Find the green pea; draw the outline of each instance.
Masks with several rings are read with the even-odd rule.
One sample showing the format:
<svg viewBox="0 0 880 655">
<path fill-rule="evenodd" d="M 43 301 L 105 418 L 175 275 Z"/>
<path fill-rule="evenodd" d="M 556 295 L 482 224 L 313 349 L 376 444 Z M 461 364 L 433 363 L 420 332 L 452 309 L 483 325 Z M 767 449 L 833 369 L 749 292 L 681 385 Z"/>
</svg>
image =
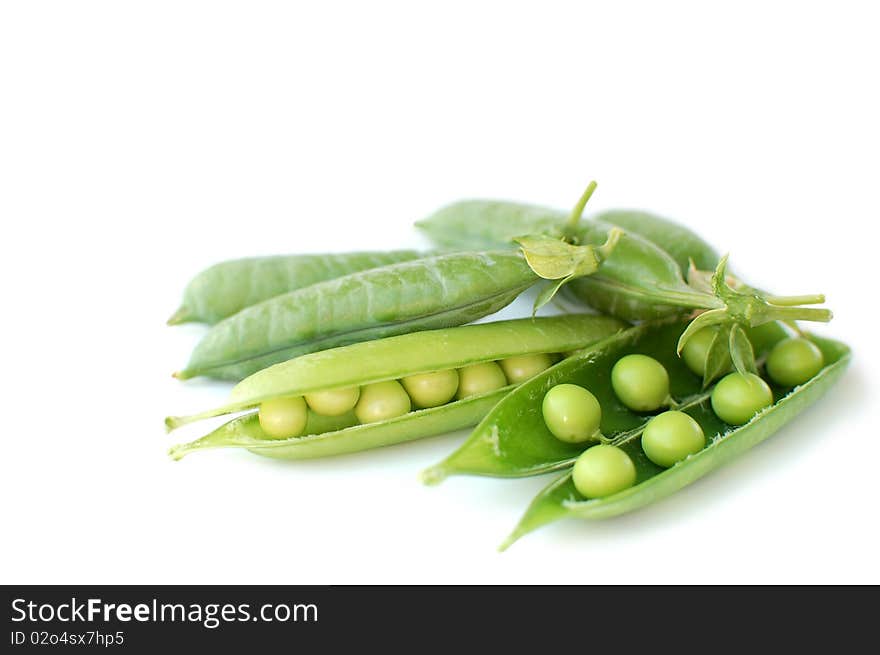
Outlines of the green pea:
<svg viewBox="0 0 880 655">
<path fill-rule="evenodd" d="M 705 447 L 705 435 L 699 423 L 686 413 L 678 411 L 666 411 L 652 418 L 646 426 L 641 438 L 642 447 L 647 457 L 653 462 L 659 466 L 667 468 L 684 459 L 689 455 L 697 453 Z"/>
<path fill-rule="evenodd" d="M 804 338 L 790 338 L 778 342 L 771 351 L 768 357 L 766 365 L 767 373 L 773 381 L 782 386 L 796 386 L 804 383 L 816 375 L 824 365 L 824 358 L 821 350 L 812 342 Z"/>
<path fill-rule="evenodd" d="M 302 397 L 287 397 L 267 400 L 260 405 L 259 414 L 259 422 L 263 432 L 269 437 L 275 439 L 286 439 L 301 435 L 305 429 L 308 416 L 306 404 Z"/>
<path fill-rule="evenodd" d="M 410 398 L 400 383 L 394 380 L 365 385 L 361 390 L 360 397 L 355 407 L 355 415 L 362 424 L 372 423 L 386 420 L 407 414 L 411 409 L 411 402 Z"/>
<path fill-rule="evenodd" d="M 305 394 L 305 400 L 309 407 L 316 413 L 325 416 L 339 416 L 353 409 L 357 403 L 360 395 L 360 390 L 358 386 L 328 390 L 309 393 Z"/>
<path fill-rule="evenodd" d="M 727 423 L 733 425 L 741 425 L 747 423 L 757 412 L 773 404 L 773 398 L 772 391 L 764 380 L 756 375 L 749 373 L 745 375 L 735 372 L 726 376 L 719 381 L 711 393 L 711 403 L 713 410 L 717 416 Z"/>
<path fill-rule="evenodd" d="M 501 367 L 495 362 L 483 362 L 459 369 L 459 385 L 456 397 L 460 399 L 482 394 L 499 389 L 507 385 L 507 380 Z"/>
<path fill-rule="evenodd" d="M 632 486 L 636 479 L 636 472 L 634 464 L 628 455 L 620 448 L 609 445 L 597 445 L 588 449 L 577 458 L 572 473 L 572 480 L 577 491 L 587 498 L 599 498 L 611 495 Z"/>
<path fill-rule="evenodd" d="M 709 348 L 718 332 L 717 328 L 712 327 L 708 327 L 700 330 L 693 335 L 687 342 L 682 351 L 682 358 L 689 369 L 697 375 L 704 376 L 707 361 Z M 725 365 L 722 370 L 727 370 L 732 366 L 729 353 L 725 353 Z"/>
<path fill-rule="evenodd" d="M 612 369 L 611 376 L 612 387 L 620 401 L 631 410 L 642 412 L 654 411 L 667 403 L 669 399 L 669 376 L 664 367 L 656 360 L 648 356 L 639 354 L 629 354 L 618 360 Z"/>
<path fill-rule="evenodd" d="M 500 365 L 507 379 L 510 384 L 518 384 L 526 381 L 550 367 L 554 363 L 549 353 L 539 353 L 511 357 L 501 360 Z"/>
<path fill-rule="evenodd" d="M 456 369 L 447 369 L 438 371 L 413 375 L 402 378 L 401 382 L 415 405 L 420 408 L 428 408 L 443 405 L 450 401 L 455 395 L 459 385 L 459 375 Z"/>
<path fill-rule="evenodd" d="M 601 407 L 595 396 L 585 388 L 572 384 L 561 384 L 553 387 L 545 394 L 542 404 L 542 411 L 545 424 L 552 434 L 562 441 L 570 443 L 580 443 L 598 438 L 601 415 Z"/>
</svg>

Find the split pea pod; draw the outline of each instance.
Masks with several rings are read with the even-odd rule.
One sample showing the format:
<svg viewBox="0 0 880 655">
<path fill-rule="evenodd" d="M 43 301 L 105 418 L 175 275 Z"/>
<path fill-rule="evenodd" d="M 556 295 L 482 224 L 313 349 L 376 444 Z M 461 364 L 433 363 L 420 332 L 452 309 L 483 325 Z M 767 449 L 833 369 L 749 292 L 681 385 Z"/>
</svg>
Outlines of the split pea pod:
<svg viewBox="0 0 880 655">
<path fill-rule="evenodd" d="M 522 292 L 540 280 L 520 253 L 508 250 L 440 255 L 368 270 L 319 283 L 278 296 L 247 308 L 213 326 L 196 347 L 186 368 L 175 376 L 183 379 L 200 376 L 239 380 L 266 367 L 300 355 L 343 345 L 411 332 L 465 324 L 493 313 L 508 305 Z M 589 262 L 594 270 L 613 247 L 613 233 L 604 246 L 591 250 Z"/>
<path fill-rule="evenodd" d="M 554 520 L 570 516 L 586 518 L 604 518 L 632 511 L 665 497 L 718 468 L 777 431 L 815 401 L 839 379 L 850 359 L 850 351 L 843 343 L 811 336 L 810 340 L 822 353 L 823 366 L 810 380 L 793 388 L 771 384 L 772 402 L 740 425 L 726 424 L 713 410 L 713 389 L 703 389 L 700 378 L 674 355 L 675 345 L 685 325 L 682 321 L 664 321 L 635 327 L 603 340 L 541 373 L 509 394 L 483 419 L 466 442 L 445 461 L 424 473 L 424 480 L 435 483 L 447 475 L 462 473 L 507 477 L 516 477 L 559 471 L 564 473 L 537 497 L 504 547 L 524 534 Z M 567 443 L 553 436 L 543 418 L 541 401 L 549 390 L 561 384 L 577 385 L 594 395 L 601 409 L 599 440 L 623 450 L 634 467 L 634 482 L 626 488 L 602 497 L 588 499 L 577 490 L 572 479 L 572 466 L 597 442 Z M 640 439 L 653 416 L 633 411 L 621 403 L 610 383 L 615 364 L 631 354 L 651 357 L 664 367 L 669 376 L 670 407 L 692 417 L 705 437 L 705 444 L 685 458 L 664 468 L 648 458 Z M 785 330 L 775 322 L 750 330 L 749 337 L 757 357 L 761 358 L 787 337 Z"/>
<path fill-rule="evenodd" d="M 625 328 L 625 324 L 613 318 L 589 315 L 565 315 L 494 322 L 411 333 L 349 345 L 304 355 L 265 369 L 241 381 L 233 390 L 228 405 L 188 417 L 168 417 L 165 425 L 170 429 L 201 419 L 244 411 L 252 412 L 229 422 L 201 439 L 174 447 L 170 454 L 176 458 L 197 450 L 220 447 L 242 447 L 266 456 L 287 459 L 311 458 L 357 451 L 456 430 L 476 424 L 502 397 L 521 381 L 512 382 L 501 373 L 501 382 L 485 388 L 484 392 L 369 423 L 359 423 L 356 410 L 337 417 L 323 417 L 310 410 L 303 435 L 280 439 L 270 438 L 261 427 L 259 413 L 253 411 L 269 401 L 281 398 L 298 398 L 341 389 L 359 389 L 362 399 L 368 388 L 401 380 L 406 381 L 420 375 L 456 369 L 463 378 L 464 372 L 488 364 L 502 371 L 496 362 L 522 361 L 523 356 L 563 353 L 582 348 Z"/>
<path fill-rule="evenodd" d="M 281 294 L 324 281 L 365 270 L 399 262 L 413 260 L 426 255 L 414 250 L 397 250 L 385 252 L 363 252 L 299 255 L 287 255 L 244 258 L 220 262 L 198 273 L 186 286 L 181 305 L 168 321 L 169 325 L 193 322 L 213 324 L 245 308 Z"/>
</svg>

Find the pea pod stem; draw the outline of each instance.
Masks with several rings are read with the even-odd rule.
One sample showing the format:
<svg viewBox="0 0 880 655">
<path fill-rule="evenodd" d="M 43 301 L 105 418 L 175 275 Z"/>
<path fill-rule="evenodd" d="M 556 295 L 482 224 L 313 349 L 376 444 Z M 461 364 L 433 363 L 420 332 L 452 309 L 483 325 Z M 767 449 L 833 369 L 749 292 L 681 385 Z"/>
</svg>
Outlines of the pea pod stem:
<svg viewBox="0 0 880 655">
<path fill-rule="evenodd" d="M 823 304 L 826 300 L 824 294 L 809 294 L 805 295 L 780 296 L 774 295 L 765 295 L 764 298 L 769 304 L 780 306 L 795 306 L 802 305 Z"/>
<path fill-rule="evenodd" d="M 572 232 L 575 230 L 582 217 L 584 209 L 597 187 L 597 183 L 594 179 L 588 185 L 580 198 L 570 213 L 566 226 L 567 231 Z"/>
</svg>

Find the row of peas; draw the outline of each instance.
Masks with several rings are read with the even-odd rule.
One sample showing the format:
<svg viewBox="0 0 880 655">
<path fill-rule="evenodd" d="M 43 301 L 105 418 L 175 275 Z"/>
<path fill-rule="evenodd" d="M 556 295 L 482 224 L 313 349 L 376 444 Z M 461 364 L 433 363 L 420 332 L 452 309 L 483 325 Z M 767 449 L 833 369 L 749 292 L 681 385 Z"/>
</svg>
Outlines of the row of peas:
<svg viewBox="0 0 880 655">
<path fill-rule="evenodd" d="M 262 403 L 259 410 L 259 422 L 265 435 L 276 440 L 301 436 L 306 429 L 308 409 L 323 416 L 340 416 L 353 410 L 358 423 L 364 424 L 387 420 L 406 414 L 413 410 L 441 406 L 453 400 L 459 400 L 495 391 L 511 384 L 520 384 L 548 368 L 556 361 L 557 355 L 544 353 L 515 356 L 497 361 L 482 362 L 458 369 L 450 369 L 418 374 L 362 386 L 328 390 L 307 394 L 303 397 L 290 397 L 268 400 Z"/>
<path fill-rule="evenodd" d="M 551 388 L 543 398 L 542 411 L 546 426 L 556 438 L 569 443 L 581 443 L 604 440 L 600 431 L 601 407 L 595 396 L 585 388 L 571 384 L 561 384 Z M 621 403 L 635 412 L 652 412 L 672 404 L 668 373 L 660 362 L 646 355 L 630 354 L 618 359 L 611 371 L 611 386 Z M 700 424 L 684 411 L 668 410 L 650 418 L 641 433 L 641 446 L 647 458 L 659 466 L 667 468 L 702 450 L 707 442 Z M 616 493 L 633 485 L 636 480 L 636 469 L 630 457 L 619 447 L 605 443 L 589 447 L 577 458 L 571 477 L 577 490 L 586 498 L 599 498 Z M 710 395 L 712 410 L 721 420 L 732 425 L 746 424 L 756 413 L 773 404 L 773 394 L 767 383 L 758 375 L 733 372 L 723 377 L 715 386 Z M 813 342 L 802 338 L 789 338 L 776 344 L 767 358 L 766 369 L 768 376 L 780 386 L 793 387 L 808 381 L 822 369 L 824 362 L 823 354 Z M 708 327 L 690 341 L 682 354 L 686 364 L 695 374 L 702 375 L 706 364 L 706 354 L 714 336 Z"/>
</svg>

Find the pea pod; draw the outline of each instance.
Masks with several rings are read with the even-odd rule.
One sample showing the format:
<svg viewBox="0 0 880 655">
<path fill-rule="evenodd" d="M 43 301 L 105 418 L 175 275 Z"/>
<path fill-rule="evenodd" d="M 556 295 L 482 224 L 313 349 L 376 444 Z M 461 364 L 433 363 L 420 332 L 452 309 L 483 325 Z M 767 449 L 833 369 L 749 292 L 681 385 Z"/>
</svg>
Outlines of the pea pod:
<svg viewBox="0 0 880 655">
<path fill-rule="evenodd" d="M 554 520 L 568 516 L 602 518 L 628 512 L 664 497 L 705 475 L 771 435 L 817 399 L 838 379 L 850 360 L 850 350 L 841 343 L 816 337 L 810 338 L 822 350 L 826 366 L 808 382 L 795 388 L 773 387 L 774 404 L 740 427 L 727 426 L 713 412 L 708 402 L 710 391 L 701 389 L 701 380 L 671 354 L 684 325 L 680 322 L 643 325 L 611 337 L 554 366 L 512 392 L 487 415 L 464 445 L 444 462 L 425 473 L 428 482 L 437 481 L 446 475 L 459 472 L 511 477 L 563 470 L 567 471 L 537 497 L 504 547 L 524 534 Z M 618 401 L 607 385 L 611 367 L 624 355 L 636 352 L 654 357 L 665 366 L 670 376 L 671 394 L 700 425 L 709 443 L 703 450 L 665 470 L 645 457 L 637 438 L 649 417 L 630 412 Z M 636 466 L 636 485 L 605 498 L 586 500 L 574 489 L 570 469 L 586 445 L 574 446 L 557 441 L 548 431 L 541 416 L 540 401 L 546 391 L 560 383 L 571 383 L 586 387 L 596 395 L 602 407 L 602 432 L 611 443 L 619 443 Z M 749 333 L 756 354 L 765 355 L 786 333 L 778 324 L 766 324 Z"/>
<path fill-rule="evenodd" d="M 169 325 L 191 322 L 215 323 L 245 308 L 281 294 L 327 280 L 353 273 L 394 263 L 416 259 L 426 255 L 414 250 L 398 250 L 385 252 L 359 252 L 336 254 L 294 255 L 244 258 L 220 262 L 198 273 L 186 286 L 181 305 L 168 321 Z"/>
<path fill-rule="evenodd" d="M 168 417 L 166 427 L 172 429 L 196 420 L 253 409 L 273 398 L 298 396 L 321 391 L 376 383 L 416 374 L 465 366 L 524 354 L 566 352 L 582 348 L 624 328 L 625 324 L 613 318 L 589 315 L 567 315 L 503 321 L 400 335 L 308 354 L 260 371 L 239 383 L 233 390 L 228 405 L 187 417 Z M 173 448 L 172 455 L 178 457 L 195 450 L 224 446 L 251 448 L 260 454 L 291 459 L 349 452 L 418 438 L 474 425 L 512 386 L 437 407 L 414 411 L 400 417 L 363 425 L 354 425 L 350 416 L 326 423 L 322 428 L 307 425 L 308 436 L 271 441 L 262 432 L 254 414 L 238 418 L 198 441 Z"/>
<path fill-rule="evenodd" d="M 439 246 L 458 249 L 490 249 L 511 246 L 515 238 L 528 234 L 541 234 L 558 237 L 564 236 L 570 213 L 541 206 L 494 200 L 467 200 L 450 204 L 414 224 Z M 626 209 L 614 209 L 598 213 L 592 220 L 619 227 L 652 243 L 672 256 L 682 271 L 688 271 L 691 260 L 699 270 L 712 271 L 720 260 L 717 251 L 691 229 L 674 221 L 646 211 Z"/>
<path fill-rule="evenodd" d="M 436 483 L 453 474 L 470 474 L 503 477 L 521 477 L 539 474 L 570 467 L 586 445 L 566 443 L 554 437 L 545 424 L 541 411 L 541 400 L 552 387 L 565 383 L 575 384 L 592 391 L 602 408 L 601 432 L 606 435 L 615 435 L 639 428 L 646 418 L 629 410 L 618 400 L 610 384 L 611 368 L 621 357 L 631 354 L 648 355 L 661 363 L 669 374 L 671 396 L 679 400 L 709 394 L 703 387 L 701 378 L 692 373 L 675 353 L 675 341 L 686 325 L 678 319 L 645 324 L 614 335 L 559 363 L 525 383 L 501 402 L 479 424 L 465 443 L 441 463 L 422 473 L 424 482 Z M 752 330 L 750 334 L 756 353 L 764 354 L 784 332 L 775 324 L 768 324 Z"/>
<path fill-rule="evenodd" d="M 368 270 L 319 283 L 275 297 L 245 309 L 215 325 L 196 347 L 186 368 L 174 375 L 182 379 L 200 376 L 239 380 L 270 365 L 304 354 L 348 344 L 416 331 L 464 324 L 498 311 L 539 280 L 520 254 L 511 250 L 440 255 Z"/>
<path fill-rule="evenodd" d="M 455 203 L 416 223 L 437 245 L 458 248 L 499 246 L 529 234 L 558 240 L 567 234 L 575 243 L 599 245 L 604 241 L 609 230 L 617 226 L 613 221 L 622 223 L 627 232 L 619 239 L 614 251 L 603 263 L 595 275 L 575 280 L 565 287 L 565 294 L 598 310 L 628 320 L 642 320 L 682 314 L 695 308 L 709 309 L 723 306 L 715 297 L 688 285 L 679 261 L 650 238 L 661 239 L 667 244 L 677 244 L 676 253 L 705 262 L 717 257 L 708 245 L 688 229 L 648 213 L 621 210 L 604 214 L 599 218 L 577 222 L 583 207 L 581 202 L 571 215 L 551 209 L 530 205 L 492 201 L 473 200 Z M 528 252 L 531 242 L 518 241 Z M 674 236 L 663 231 L 675 226 Z"/>
<path fill-rule="evenodd" d="M 738 334 L 735 328 L 753 327 L 772 321 L 806 320 L 828 322 L 832 316 L 830 310 L 798 306 L 824 303 L 822 294 L 799 296 L 772 296 L 727 277 L 727 256 L 719 259 L 710 246 L 688 229 L 656 216 L 633 211 L 617 211 L 604 216 L 628 227 L 611 254 L 603 261 L 594 274 L 573 280 L 563 290 L 567 296 L 607 314 L 628 320 L 652 320 L 697 312 L 701 314 L 682 335 L 678 351 L 700 328 L 717 325 L 727 334 Z M 612 223 L 597 219 L 580 221 L 583 208 L 596 185 L 592 182 L 565 222 L 560 224 L 561 214 L 534 206 L 482 201 L 465 201 L 451 206 L 416 224 L 436 240 L 463 247 L 468 235 L 480 243 L 511 238 L 514 232 L 531 225 L 538 233 L 515 237 L 533 269 L 541 276 L 545 270 L 551 271 L 570 256 L 571 244 L 593 244 L 611 229 Z M 682 268 L 686 259 L 708 263 L 717 260 L 713 273 Z M 733 360 L 739 371 L 748 360 Z M 559 288 L 558 284 L 550 289 L 551 295 Z M 481 211 L 486 212 L 483 220 L 478 219 Z"/>
<path fill-rule="evenodd" d="M 620 227 L 630 233 L 636 234 L 665 251 L 676 261 L 682 271 L 688 271 L 692 262 L 698 270 L 713 271 L 719 262 L 720 257 L 716 250 L 691 229 L 679 223 L 652 213 L 639 210 L 617 209 L 602 212 L 595 217 L 599 221 Z"/>
</svg>

